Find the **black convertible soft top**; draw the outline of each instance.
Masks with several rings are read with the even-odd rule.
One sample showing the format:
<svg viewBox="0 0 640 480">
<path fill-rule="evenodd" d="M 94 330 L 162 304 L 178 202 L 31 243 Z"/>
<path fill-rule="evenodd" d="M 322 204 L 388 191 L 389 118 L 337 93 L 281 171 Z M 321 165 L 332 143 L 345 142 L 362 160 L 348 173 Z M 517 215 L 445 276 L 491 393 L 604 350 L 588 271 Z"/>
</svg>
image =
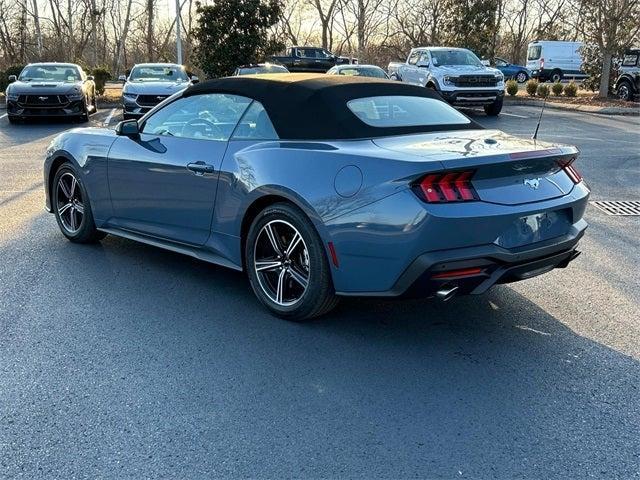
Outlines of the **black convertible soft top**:
<svg viewBox="0 0 640 480">
<path fill-rule="evenodd" d="M 382 128 L 368 125 L 358 118 L 347 106 L 348 101 L 357 98 L 380 96 L 399 95 L 423 97 L 442 100 L 438 93 L 427 88 L 381 79 L 319 74 L 269 74 L 221 78 L 199 83 L 187 88 L 182 96 L 188 96 L 206 93 L 225 93 L 243 96 L 257 100 L 264 106 L 280 138 L 285 139 L 311 140 L 328 139 L 356 139 L 414 133 L 484 128 L 471 120 L 469 124 L 457 125 L 434 125 Z"/>
</svg>

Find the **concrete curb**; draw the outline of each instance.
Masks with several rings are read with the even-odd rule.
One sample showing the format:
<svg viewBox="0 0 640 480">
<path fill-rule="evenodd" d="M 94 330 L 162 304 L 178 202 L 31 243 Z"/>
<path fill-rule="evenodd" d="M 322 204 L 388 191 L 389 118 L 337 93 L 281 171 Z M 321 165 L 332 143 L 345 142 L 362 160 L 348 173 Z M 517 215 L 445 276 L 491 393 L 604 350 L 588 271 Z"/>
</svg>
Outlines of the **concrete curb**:
<svg viewBox="0 0 640 480">
<path fill-rule="evenodd" d="M 620 107 L 603 107 L 588 105 L 581 105 L 552 102 L 550 101 L 546 103 L 545 108 L 592 113 L 611 115 L 632 116 L 636 116 L 640 115 L 640 108 L 630 107 L 632 108 Z M 544 100 L 513 97 L 505 96 L 505 104 L 512 105 L 542 106 Z"/>
</svg>

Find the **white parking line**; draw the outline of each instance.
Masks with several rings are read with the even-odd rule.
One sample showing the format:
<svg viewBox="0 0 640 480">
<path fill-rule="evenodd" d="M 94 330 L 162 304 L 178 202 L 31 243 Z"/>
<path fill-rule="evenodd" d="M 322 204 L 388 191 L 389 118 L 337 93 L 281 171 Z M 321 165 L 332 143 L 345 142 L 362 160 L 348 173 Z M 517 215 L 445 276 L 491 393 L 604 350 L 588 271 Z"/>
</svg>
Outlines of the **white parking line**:
<svg viewBox="0 0 640 480">
<path fill-rule="evenodd" d="M 105 120 L 103 124 L 105 127 L 108 126 L 112 118 L 116 111 L 116 108 L 113 108 Z"/>
<path fill-rule="evenodd" d="M 525 116 L 511 113 L 501 112 L 501 115 L 509 116 L 526 119 L 526 118 L 530 118 L 527 116 Z"/>
<path fill-rule="evenodd" d="M 6 113 L 2 115 L 0 115 L 0 119 L 1 119 L 7 116 L 9 114 Z"/>
</svg>

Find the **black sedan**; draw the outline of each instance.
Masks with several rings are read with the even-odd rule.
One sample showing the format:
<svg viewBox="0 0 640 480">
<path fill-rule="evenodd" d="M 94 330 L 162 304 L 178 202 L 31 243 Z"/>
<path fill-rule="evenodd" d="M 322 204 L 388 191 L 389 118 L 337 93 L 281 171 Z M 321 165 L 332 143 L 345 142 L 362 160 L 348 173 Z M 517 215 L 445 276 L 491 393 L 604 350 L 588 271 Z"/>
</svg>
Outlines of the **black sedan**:
<svg viewBox="0 0 640 480">
<path fill-rule="evenodd" d="M 6 91 L 7 112 L 9 121 L 13 123 L 23 119 L 38 117 L 68 117 L 77 118 L 83 121 L 88 121 L 89 114 L 97 110 L 95 85 L 93 77 L 85 73 L 80 66 L 74 64 L 52 63 L 34 63 L 26 66 L 16 79 L 15 75 L 9 76 L 9 85 Z"/>
</svg>

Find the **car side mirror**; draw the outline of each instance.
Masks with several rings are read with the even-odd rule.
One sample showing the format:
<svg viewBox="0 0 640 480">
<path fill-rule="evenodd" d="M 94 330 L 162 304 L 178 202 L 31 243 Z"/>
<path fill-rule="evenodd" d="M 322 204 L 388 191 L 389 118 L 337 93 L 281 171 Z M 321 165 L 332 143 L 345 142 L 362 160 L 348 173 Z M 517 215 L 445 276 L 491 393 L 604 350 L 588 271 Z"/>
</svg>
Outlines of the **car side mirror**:
<svg viewBox="0 0 640 480">
<path fill-rule="evenodd" d="M 425 68 L 429 67 L 429 62 L 420 61 L 416 63 L 416 66 L 420 68 Z"/>
<path fill-rule="evenodd" d="M 17 76 L 15 75 L 9 75 L 8 78 L 9 83 L 13 83 L 13 82 L 17 81 Z"/>
<path fill-rule="evenodd" d="M 120 82 L 125 83 L 126 81 L 126 77 L 127 79 L 126 75 L 119 75 L 118 80 Z"/>
<path fill-rule="evenodd" d="M 118 123 L 115 130 L 117 135 L 126 136 L 130 138 L 134 138 L 138 137 L 140 133 L 139 126 L 137 120 L 125 120 Z"/>
<path fill-rule="evenodd" d="M 199 79 L 198 76 L 193 75 L 193 76 L 189 77 L 191 78 L 191 82 L 194 84 L 199 83 Z"/>
<path fill-rule="evenodd" d="M 89 75 L 88 77 L 87 75 L 87 80 L 94 81 L 94 77 L 93 75 Z"/>
</svg>

